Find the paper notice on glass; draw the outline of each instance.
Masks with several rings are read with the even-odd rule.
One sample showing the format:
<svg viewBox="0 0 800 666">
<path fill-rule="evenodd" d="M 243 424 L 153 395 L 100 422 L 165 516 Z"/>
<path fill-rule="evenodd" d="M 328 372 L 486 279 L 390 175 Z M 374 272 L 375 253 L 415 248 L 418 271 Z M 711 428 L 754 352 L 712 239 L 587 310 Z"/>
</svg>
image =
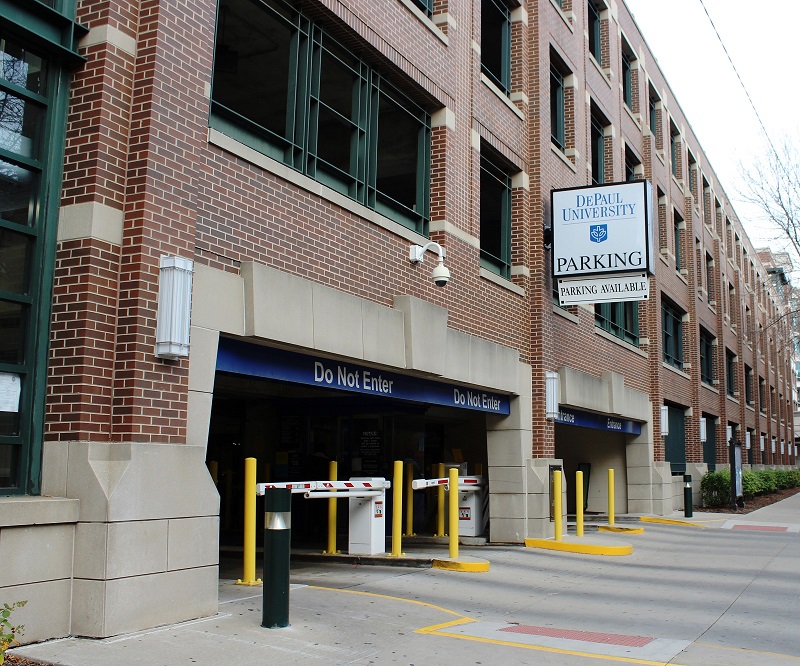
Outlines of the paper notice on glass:
<svg viewBox="0 0 800 666">
<path fill-rule="evenodd" d="M 20 399 L 21 383 L 19 375 L 8 373 L 0 373 L 0 411 L 5 412 L 18 412 Z"/>
</svg>

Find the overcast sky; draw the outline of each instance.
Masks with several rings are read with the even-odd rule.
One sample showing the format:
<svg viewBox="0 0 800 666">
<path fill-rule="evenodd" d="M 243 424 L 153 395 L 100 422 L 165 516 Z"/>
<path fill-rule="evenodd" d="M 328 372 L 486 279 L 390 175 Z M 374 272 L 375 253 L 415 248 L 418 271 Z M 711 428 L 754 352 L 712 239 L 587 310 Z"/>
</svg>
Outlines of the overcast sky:
<svg viewBox="0 0 800 666">
<path fill-rule="evenodd" d="M 786 244 L 775 240 L 781 233 L 770 228 L 738 200 L 739 163 L 748 163 L 765 152 L 764 134 L 751 105 L 706 14 L 705 6 L 772 140 L 777 143 L 786 135 L 800 137 L 800 84 L 797 74 L 800 16 L 800 2 L 796 0 L 776 0 L 768 3 L 749 0 L 625 0 L 722 185 L 753 243 L 780 249 Z"/>
</svg>

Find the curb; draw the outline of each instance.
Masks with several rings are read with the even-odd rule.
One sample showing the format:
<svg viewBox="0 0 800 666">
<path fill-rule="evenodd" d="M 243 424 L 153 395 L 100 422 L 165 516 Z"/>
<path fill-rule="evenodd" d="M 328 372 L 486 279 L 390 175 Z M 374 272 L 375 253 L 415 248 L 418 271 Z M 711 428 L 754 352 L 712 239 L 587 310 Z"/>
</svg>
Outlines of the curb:
<svg viewBox="0 0 800 666">
<path fill-rule="evenodd" d="M 644 527 L 628 527 L 613 525 L 597 525 L 597 532 L 621 533 L 626 534 L 644 534 Z"/>
<path fill-rule="evenodd" d="M 490 568 L 490 563 L 485 560 L 478 560 L 466 561 L 450 559 L 440 559 L 434 558 L 432 561 L 432 568 L 441 570 L 467 572 L 475 573 L 484 572 L 488 572 Z"/>
<path fill-rule="evenodd" d="M 705 526 L 699 523 L 692 522 L 675 519 L 659 518 L 646 516 L 642 516 L 638 519 L 642 522 L 645 522 L 663 524 L 683 526 L 701 528 L 705 528 Z"/>
<path fill-rule="evenodd" d="M 529 538 L 525 540 L 525 547 L 544 549 L 565 552 L 596 555 L 611 556 L 621 556 L 633 554 L 633 546 L 629 544 L 613 545 L 604 545 L 563 541 L 556 542 L 552 539 L 537 539 Z"/>
</svg>

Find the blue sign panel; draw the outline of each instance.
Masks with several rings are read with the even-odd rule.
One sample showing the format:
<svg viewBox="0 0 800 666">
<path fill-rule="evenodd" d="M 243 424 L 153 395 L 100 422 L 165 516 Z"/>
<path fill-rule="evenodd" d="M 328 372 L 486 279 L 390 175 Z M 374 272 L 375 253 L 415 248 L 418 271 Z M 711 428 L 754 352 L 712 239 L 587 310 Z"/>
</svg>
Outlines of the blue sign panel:
<svg viewBox="0 0 800 666">
<path fill-rule="evenodd" d="M 641 434 L 641 423 L 609 416 L 565 408 L 560 408 L 559 414 L 554 420 L 555 422 L 570 425 L 604 430 L 636 435 Z"/>
<path fill-rule="evenodd" d="M 342 390 L 376 396 L 480 411 L 504 415 L 510 414 L 510 401 L 507 395 L 451 384 L 442 383 L 321 357 L 315 357 L 220 337 L 216 370 L 313 386 Z"/>
</svg>

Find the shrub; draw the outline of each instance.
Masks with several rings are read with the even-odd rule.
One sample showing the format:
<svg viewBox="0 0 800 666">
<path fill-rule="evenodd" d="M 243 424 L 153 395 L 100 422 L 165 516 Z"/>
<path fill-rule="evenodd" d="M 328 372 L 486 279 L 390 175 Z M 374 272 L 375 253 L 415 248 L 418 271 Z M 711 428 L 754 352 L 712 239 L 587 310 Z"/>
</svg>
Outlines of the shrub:
<svg viewBox="0 0 800 666">
<path fill-rule="evenodd" d="M 800 470 L 776 470 L 768 469 L 754 471 L 744 470 L 742 479 L 743 489 L 743 495 L 745 499 L 751 498 L 763 494 L 775 492 L 779 490 L 800 487 Z M 728 470 L 709 472 L 701 479 L 701 494 L 704 507 L 717 507 L 727 505 L 730 500 L 730 474 Z"/>
<path fill-rule="evenodd" d="M 0 666 L 5 662 L 6 650 L 17 642 L 16 637 L 22 634 L 24 625 L 12 625 L 10 618 L 12 611 L 25 605 L 28 601 L 18 601 L 11 604 L 5 603 L 0 611 Z"/>
</svg>

